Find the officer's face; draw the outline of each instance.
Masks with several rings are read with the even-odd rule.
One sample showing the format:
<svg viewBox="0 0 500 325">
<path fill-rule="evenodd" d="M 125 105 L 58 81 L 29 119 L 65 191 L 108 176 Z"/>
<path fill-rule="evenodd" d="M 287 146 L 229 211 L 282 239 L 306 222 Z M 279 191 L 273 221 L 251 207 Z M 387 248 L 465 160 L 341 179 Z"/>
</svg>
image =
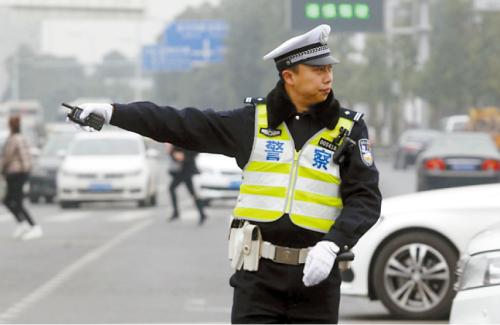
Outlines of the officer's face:
<svg viewBox="0 0 500 325">
<path fill-rule="evenodd" d="M 310 106 L 326 100 L 331 90 L 333 79 L 333 72 L 332 65 L 314 66 L 299 64 L 295 70 L 289 78 L 294 91 L 303 98 L 304 102 L 307 102 Z"/>
</svg>

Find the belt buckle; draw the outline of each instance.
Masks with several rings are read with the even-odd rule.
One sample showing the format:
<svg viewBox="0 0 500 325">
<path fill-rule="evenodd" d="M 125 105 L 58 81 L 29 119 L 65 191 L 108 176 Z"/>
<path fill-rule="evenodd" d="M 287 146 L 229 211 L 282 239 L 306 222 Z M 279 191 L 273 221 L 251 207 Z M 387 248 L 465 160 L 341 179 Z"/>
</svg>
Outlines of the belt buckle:
<svg viewBox="0 0 500 325">
<path fill-rule="evenodd" d="M 274 261 L 278 263 L 292 265 L 298 265 L 299 259 L 299 249 L 296 249 L 285 247 L 276 246 L 275 256 Z"/>
</svg>

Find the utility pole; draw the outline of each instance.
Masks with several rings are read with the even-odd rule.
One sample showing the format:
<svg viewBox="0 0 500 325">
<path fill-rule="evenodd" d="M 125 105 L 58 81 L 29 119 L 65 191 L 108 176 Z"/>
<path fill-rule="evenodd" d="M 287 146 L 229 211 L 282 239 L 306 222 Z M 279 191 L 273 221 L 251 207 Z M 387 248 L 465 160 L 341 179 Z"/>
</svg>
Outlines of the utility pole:
<svg viewBox="0 0 500 325">
<path fill-rule="evenodd" d="M 418 52 L 417 61 L 419 70 L 426 63 L 429 58 L 430 52 L 430 34 L 431 28 L 429 14 L 429 0 L 418 0 L 418 21 L 419 19 L 418 26 L 416 31 L 418 34 Z"/>
<path fill-rule="evenodd" d="M 386 0 L 386 35 L 390 48 L 388 51 L 388 65 L 389 69 L 393 69 L 396 59 L 392 52 L 392 48 L 395 36 L 402 35 L 413 37 L 417 43 L 416 71 L 421 70 L 430 57 L 430 35 L 431 29 L 429 13 L 430 5 L 428 0 L 422 0 L 407 2 L 411 7 L 414 18 L 409 26 L 395 26 L 395 12 L 402 1 L 400 0 Z M 423 126 L 427 126 L 427 121 L 424 117 L 428 107 L 427 103 L 421 98 L 410 96 L 412 98 L 402 98 L 400 83 L 396 80 L 394 80 L 391 87 L 396 98 L 396 103 L 392 108 L 390 117 L 392 121 L 391 126 L 391 133 L 393 142 L 399 134 L 399 131 L 404 129 L 403 120 L 405 108 L 409 109 L 409 116 L 412 121 L 422 122 Z"/>
</svg>

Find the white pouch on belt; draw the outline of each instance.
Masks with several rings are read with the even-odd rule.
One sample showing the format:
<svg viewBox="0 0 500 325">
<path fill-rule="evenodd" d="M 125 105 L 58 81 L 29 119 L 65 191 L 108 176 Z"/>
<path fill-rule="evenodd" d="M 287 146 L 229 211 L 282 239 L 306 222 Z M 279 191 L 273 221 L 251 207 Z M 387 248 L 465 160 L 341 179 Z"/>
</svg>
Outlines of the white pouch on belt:
<svg viewBox="0 0 500 325">
<path fill-rule="evenodd" d="M 233 269 L 240 270 L 243 265 L 243 244 L 244 236 L 242 228 L 231 228 L 230 230 L 228 256 L 231 262 L 231 266 Z"/>
<path fill-rule="evenodd" d="M 258 226 L 248 223 L 246 220 L 242 228 L 231 228 L 229 239 L 229 258 L 231 261 L 231 265 L 234 269 L 239 270 L 243 269 L 249 271 L 255 271 L 258 269 L 260 254 L 260 247 L 262 239 Z"/>
</svg>

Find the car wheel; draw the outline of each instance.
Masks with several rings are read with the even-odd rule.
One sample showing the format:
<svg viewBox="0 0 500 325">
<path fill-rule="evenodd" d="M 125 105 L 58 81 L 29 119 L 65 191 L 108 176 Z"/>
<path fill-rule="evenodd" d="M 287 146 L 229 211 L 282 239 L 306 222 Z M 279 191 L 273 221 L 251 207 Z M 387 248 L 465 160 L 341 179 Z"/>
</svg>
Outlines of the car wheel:
<svg viewBox="0 0 500 325">
<path fill-rule="evenodd" d="M 377 295 L 382 302 L 393 314 L 408 319 L 440 319 L 448 316 L 453 298 L 455 293 L 453 288 L 456 277 L 455 270 L 458 257 L 453 247 L 439 236 L 421 231 L 416 231 L 397 236 L 386 243 L 377 256 L 374 265 L 372 282 Z"/>
<path fill-rule="evenodd" d="M 45 202 L 48 203 L 53 203 L 54 199 L 54 197 L 52 196 L 46 196 L 45 198 Z"/>
<path fill-rule="evenodd" d="M 33 195 L 29 195 L 29 201 L 32 203 L 38 203 L 40 198 L 39 196 Z"/>
<path fill-rule="evenodd" d="M 79 206 L 79 202 L 73 201 L 60 201 L 59 203 L 61 208 L 65 209 L 72 208 L 77 208 Z"/>
</svg>

